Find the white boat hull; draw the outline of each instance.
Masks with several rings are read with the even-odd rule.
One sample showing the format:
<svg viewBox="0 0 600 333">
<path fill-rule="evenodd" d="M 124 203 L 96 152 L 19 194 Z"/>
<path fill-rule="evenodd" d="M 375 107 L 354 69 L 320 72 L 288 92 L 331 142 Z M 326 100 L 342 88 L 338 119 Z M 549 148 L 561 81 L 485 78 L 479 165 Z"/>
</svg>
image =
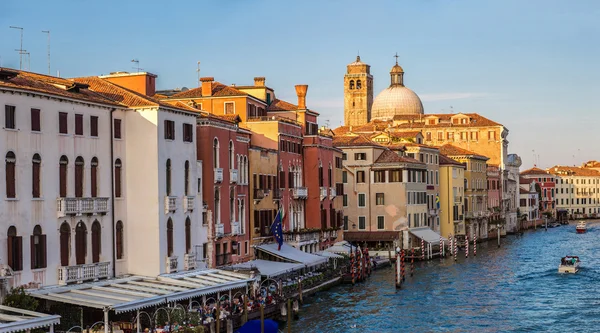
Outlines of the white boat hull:
<svg viewBox="0 0 600 333">
<path fill-rule="evenodd" d="M 577 273 L 579 269 L 579 263 L 578 263 L 574 265 L 560 265 L 558 269 L 558 272 L 561 273 Z"/>
</svg>

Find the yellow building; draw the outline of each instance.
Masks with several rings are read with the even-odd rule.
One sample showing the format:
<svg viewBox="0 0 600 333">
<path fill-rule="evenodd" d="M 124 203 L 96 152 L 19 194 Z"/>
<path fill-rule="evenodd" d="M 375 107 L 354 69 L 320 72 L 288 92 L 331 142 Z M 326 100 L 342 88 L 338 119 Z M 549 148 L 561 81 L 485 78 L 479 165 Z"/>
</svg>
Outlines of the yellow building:
<svg viewBox="0 0 600 333">
<path fill-rule="evenodd" d="M 440 185 L 440 235 L 446 238 L 450 235 L 465 236 L 465 231 L 464 208 L 463 204 L 464 190 L 464 177 L 465 165 L 440 154 L 439 159 Z"/>
<path fill-rule="evenodd" d="M 276 182 L 278 162 L 277 151 L 255 146 L 249 147 L 249 162 L 250 184 L 249 188 L 254 190 L 250 197 L 254 200 L 250 206 L 250 239 L 253 246 L 261 242 L 263 238 L 271 238 L 271 233 L 269 228 L 277 212 L 278 206 L 278 201 L 281 197 L 278 188 L 273 188 L 272 184 Z"/>
</svg>

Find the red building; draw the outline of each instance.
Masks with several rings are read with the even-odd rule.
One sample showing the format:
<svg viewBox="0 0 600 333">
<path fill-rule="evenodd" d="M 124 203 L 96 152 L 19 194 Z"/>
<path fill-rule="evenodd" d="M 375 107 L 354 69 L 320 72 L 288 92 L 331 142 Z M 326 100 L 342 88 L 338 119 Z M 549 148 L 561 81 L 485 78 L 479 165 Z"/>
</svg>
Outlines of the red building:
<svg viewBox="0 0 600 333">
<path fill-rule="evenodd" d="M 555 205 L 555 187 L 556 185 L 554 176 L 546 171 L 538 168 L 535 166 L 532 168 L 524 171 L 520 173 L 521 177 L 527 179 L 534 179 L 540 187 L 540 199 L 541 211 L 546 212 L 550 212 L 554 215 Z"/>
</svg>

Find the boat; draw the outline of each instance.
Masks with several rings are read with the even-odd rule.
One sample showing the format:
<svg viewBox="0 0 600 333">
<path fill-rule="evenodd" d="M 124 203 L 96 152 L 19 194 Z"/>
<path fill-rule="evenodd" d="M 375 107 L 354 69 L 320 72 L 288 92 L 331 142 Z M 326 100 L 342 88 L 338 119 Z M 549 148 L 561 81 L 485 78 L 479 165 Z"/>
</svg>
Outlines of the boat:
<svg viewBox="0 0 600 333">
<path fill-rule="evenodd" d="M 580 264 L 580 260 L 578 256 L 567 256 L 562 258 L 561 259 L 561 264 L 559 265 L 558 272 L 561 273 L 577 273 L 579 269 Z"/>
<path fill-rule="evenodd" d="M 587 222 L 581 221 L 577 224 L 576 228 L 576 232 L 579 233 L 585 233 L 587 230 L 586 223 Z"/>
</svg>

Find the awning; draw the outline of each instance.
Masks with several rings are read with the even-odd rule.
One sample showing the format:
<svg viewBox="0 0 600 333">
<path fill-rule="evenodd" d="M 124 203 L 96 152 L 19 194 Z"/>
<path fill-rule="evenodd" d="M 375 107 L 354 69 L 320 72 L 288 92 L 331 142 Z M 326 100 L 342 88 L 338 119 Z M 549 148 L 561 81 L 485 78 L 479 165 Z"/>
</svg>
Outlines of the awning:
<svg viewBox="0 0 600 333">
<path fill-rule="evenodd" d="M 326 258 L 301 251 L 285 243 L 282 245 L 280 250 L 278 250 L 278 244 L 274 243 L 258 245 L 257 249 L 279 258 L 289 261 L 303 264 L 307 266 L 315 266 L 321 264 L 326 263 L 327 259 Z"/>
<path fill-rule="evenodd" d="M 328 258 L 343 258 L 343 256 L 336 254 L 332 252 L 326 251 L 321 251 L 314 254 Z"/>
<path fill-rule="evenodd" d="M 353 247 L 349 242 L 345 241 L 341 241 L 336 243 L 332 246 L 328 248 L 325 250 L 326 252 L 337 253 L 342 253 L 348 255 L 352 252 Z"/>
<path fill-rule="evenodd" d="M 50 315 L 16 308 L 0 305 L 0 332 L 5 333 L 26 331 L 29 330 L 43 328 L 60 323 L 60 315 Z"/>
<path fill-rule="evenodd" d="M 374 232 L 366 231 L 360 231 L 358 232 L 344 232 L 344 240 L 351 242 L 366 242 L 370 241 L 375 242 L 381 241 L 386 242 L 393 241 L 400 238 L 400 231 L 372 231 Z"/>
<path fill-rule="evenodd" d="M 409 228 L 409 232 L 415 236 L 420 239 L 422 239 L 426 242 L 431 243 L 437 243 L 439 244 L 441 236 L 439 234 L 432 230 L 428 227 L 419 227 L 415 228 Z M 447 241 L 447 239 L 442 237 L 443 241 Z"/>
<path fill-rule="evenodd" d="M 29 292 L 34 297 L 59 302 L 101 309 L 113 310 L 118 313 L 136 310 L 156 305 L 234 289 L 248 287 L 248 282 L 253 281 L 248 275 L 222 270 L 199 270 L 164 276 L 152 277 L 135 276 L 126 278 L 107 280 L 85 284 L 51 287 Z"/>
<path fill-rule="evenodd" d="M 257 270 L 262 277 L 270 278 L 279 276 L 285 274 L 300 270 L 306 267 L 304 264 L 296 263 L 292 263 L 269 261 L 267 260 L 257 259 L 254 260 L 238 264 L 232 266 L 233 270 L 234 269 Z"/>
</svg>

